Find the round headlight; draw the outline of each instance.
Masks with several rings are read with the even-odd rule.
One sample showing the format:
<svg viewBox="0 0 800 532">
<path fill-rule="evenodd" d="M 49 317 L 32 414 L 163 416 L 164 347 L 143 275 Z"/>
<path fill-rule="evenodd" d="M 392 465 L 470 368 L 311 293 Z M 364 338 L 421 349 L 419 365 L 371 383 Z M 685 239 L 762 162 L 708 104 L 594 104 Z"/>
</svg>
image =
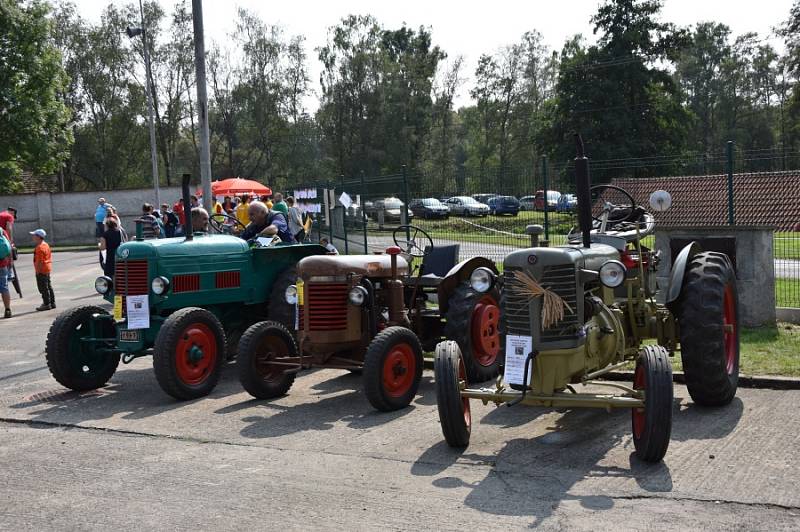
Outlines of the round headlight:
<svg viewBox="0 0 800 532">
<path fill-rule="evenodd" d="M 470 277 L 470 287 L 477 292 L 482 293 L 488 292 L 493 286 L 495 278 L 494 273 L 486 267 L 479 267 L 473 271 Z"/>
<path fill-rule="evenodd" d="M 298 293 L 296 285 L 291 285 L 286 288 L 285 293 L 285 300 L 288 304 L 293 305 L 297 304 L 297 299 L 298 301 L 297 295 Z"/>
<path fill-rule="evenodd" d="M 626 268 L 620 261 L 612 260 L 603 264 L 599 271 L 599 277 L 602 284 L 610 288 L 615 288 L 623 284 L 626 276 Z"/>
<path fill-rule="evenodd" d="M 368 295 L 367 291 L 364 287 L 360 286 L 356 286 L 349 291 L 348 296 L 348 301 L 355 306 L 359 306 L 363 305 L 366 300 Z"/>
<path fill-rule="evenodd" d="M 164 294 L 167 290 L 169 286 L 169 282 L 166 278 L 162 277 L 157 277 L 152 280 L 151 284 L 151 288 L 154 294 L 159 295 Z"/>
<path fill-rule="evenodd" d="M 112 281 L 109 277 L 101 276 L 96 279 L 95 284 L 95 289 L 99 294 L 104 295 L 110 291 L 113 285 Z"/>
</svg>

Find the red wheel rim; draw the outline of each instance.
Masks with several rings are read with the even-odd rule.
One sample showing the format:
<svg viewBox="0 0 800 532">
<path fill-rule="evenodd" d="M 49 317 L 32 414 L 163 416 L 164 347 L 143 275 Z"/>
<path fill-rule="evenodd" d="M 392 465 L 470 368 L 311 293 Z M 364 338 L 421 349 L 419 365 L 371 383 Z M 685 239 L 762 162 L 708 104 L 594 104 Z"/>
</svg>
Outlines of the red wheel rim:
<svg viewBox="0 0 800 532">
<path fill-rule="evenodd" d="M 726 370 L 729 375 L 733 373 L 735 364 L 737 347 L 736 334 L 736 326 L 737 328 L 736 316 L 735 299 L 732 286 L 730 284 L 725 287 L 723 302 L 724 311 L 723 316 L 724 346 L 725 346 L 726 366 Z"/>
<path fill-rule="evenodd" d="M 634 437 L 636 440 L 640 439 L 644 430 L 645 422 L 645 408 L 632 408 L 632 425 Z M 646 390 L 646 381 L 644 367 L 643 365 L 638 365 L 635 371 L 633 386 L 635 390 Z"/>
<path fill-rule="evenodd" d="M 192 323 L 185 329 L 176 347 L 175 362 L 177 374 L 181 381 L 188 385 L 197 385 L 203 383 L 212 373 L 215 367 L 218 354 L 216 337 L 210 327 L 202 323 Z"/>
<path fill-rule="evenodd" d="M 471 324 L 473 353 L 476 360 L 481 366 L 489 366 L 494 363 L 500 350 L 500 344 L 499 323 L 500 311 L 494 299 L 490 296 L 484 295 L 478 302 L 473 310 Z"/>
<path fill-rule="evenodd" d="M 282 377 L 284 372 L 281 367 L 271 363 L 278 357 L 291 355 L 288 344 L 282 339 L 276 336 L 266 336 L 260 343 L 256 355 L 253 360 L 254 368 L 258 375 L 265 381 L 274 381 Z"/>
<path fill-rule="evenodd" d="M 383 366 L 383 386 L 387 395 L 397 398 L 405 395 L 412 385 L 414 381 L 416 373 L 416 361 L 413 349 L 407 343 L 400 343 L 393 346 L 385 358 Z"/>
<path fill-rule="evenodd" d="M 468 429 L 471 427 L 471 410 L 469 398 L 461 396 L 463 417 L 465 424 Z M 458 371 L 459 381 L 467 382 L 465 367 L 462 359 L 459 357 L 458 367 Z M 460 391 L 460 385 L 459 388 Z"/>
</svg>

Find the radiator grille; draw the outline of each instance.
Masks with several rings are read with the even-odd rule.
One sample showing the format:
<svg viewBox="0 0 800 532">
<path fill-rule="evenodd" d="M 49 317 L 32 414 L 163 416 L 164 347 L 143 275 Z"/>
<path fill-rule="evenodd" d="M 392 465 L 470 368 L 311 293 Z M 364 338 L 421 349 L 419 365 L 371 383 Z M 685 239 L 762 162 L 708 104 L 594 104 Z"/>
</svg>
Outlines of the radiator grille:
<svg viewBox="0 0 800 532">
<path fill-rule="evenodd" d="M 114 280 L 115 294 L 122 297 L 122 316 L 127 317 L 127 305 L 126 296 L 131 295 L 148 295 L 148 264 L 146 260 L 136 260 L 126 261 L 116 260 Z"/>
<path fill-rule="evenodd" d="M 547 329 L 541 329 L 541 341 L 552 341 L 572 338 L 576 338 L 578 334 L 577 326 L 579 322 L 577 301 L 575 267 L 571 264 L 559 266 L 545 267 L 540 283 L 542 287 L 552 291 L 561 297 L 573 311 L 565 309 L 564 318 Z"/>
<path fill-rule="evenodd" d="M 183 274 L 181 275 L 175 275 L 172 280 L 172 289 L 173 293 L 182 293 L 199 291 L 200 287 L 200 274 Z"/>
<path fill-rule="evenodd" d="M 216 288 L 220 289 L 231 288 L 238 288 L 240 285 L 240 271 L 228 271 L 226 272 L 217 272 L 215 275 L 215 284 Z"/>
<path fill-rule="evenodd" d="M 528 297 L 522 294 L 520 290 L 516 288 L 521 284 L 516 278 L 514 274 L 523 270 L 509 268 L 504 271 L 504 288 L 501 299 L 502 305 L 502 317 L 505 322 L 506 330 L 507 334 L 531 335 L 530 320 L 530 303 Z"/>
<path fill-rule="evenodd" d="M 306 293 L 304 312 L 308 313 L 309 331 L 338 331 L 347 329 L 347 303 L 348 283 L 307 283 L 305 287 Z"/>
</svg>

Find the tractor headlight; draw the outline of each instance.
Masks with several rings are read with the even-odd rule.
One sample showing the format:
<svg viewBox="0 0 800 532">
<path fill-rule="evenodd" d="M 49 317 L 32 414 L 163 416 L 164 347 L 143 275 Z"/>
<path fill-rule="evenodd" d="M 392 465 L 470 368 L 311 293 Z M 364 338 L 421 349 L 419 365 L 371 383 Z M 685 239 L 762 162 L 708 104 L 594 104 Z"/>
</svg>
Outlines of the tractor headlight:
<svg viewBox="0 0 800 532">
<path fill-rule="evenodd" d="M 351 289 L 348 293 L 348 300 L 352 305 L 359 306 L 363 305 L 367 298 L 368 293 L 366 289 L 362 286 L 356 286 Z"/>
<path fill-rule="evenodd" d="M 151 288 L 154 294 L 158 295 L 162 295 L 168 290 L 169 286 L 169 281 L 164 277 L 159 276 L 154 278 L 151 283 Z"/>
<path fill-rule="evenodd" d="M 615 288 L 623 284 L 626 276 L 626 268 L 620 261 L 612 260 L 603 264 L 599 271 L 599 277 L 602 284 L 610 288 Z"/>
<path fill-rule="evenodd" d="M 470 285 L 472 289 L 479 293 L 484 293 L 489 291 L 492 287 L 494 285 L 495 277 L 494 273 L 489 269 L 485 267 L 478 267 L 470 274 Z"/>
<path fill-rule="evenodd" d="M 284 296 L 285 296 L 285 300 L 288 304 L 292 305 L 296 305 L 298 300 L 298 291 L 296 285 L 291 285 L 286 288 Z"/>
<path fill-rule="evenodd" d="M 109 277 L 105 276 L 100 276 L 95 281 L 95 289 L 99 294 L 104 295 L 108 293 L 112 289 L 113 285 L 113 281 Z"/>
</svg>

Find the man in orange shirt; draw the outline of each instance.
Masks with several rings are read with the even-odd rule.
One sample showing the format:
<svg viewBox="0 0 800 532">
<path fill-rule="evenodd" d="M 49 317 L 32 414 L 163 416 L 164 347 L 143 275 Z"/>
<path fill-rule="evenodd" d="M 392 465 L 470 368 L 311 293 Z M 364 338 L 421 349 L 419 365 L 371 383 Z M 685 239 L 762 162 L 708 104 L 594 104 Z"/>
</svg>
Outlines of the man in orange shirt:
<svg viewBox="0 0 800 532">
<path fill-rule="evenodd" d="M 52 268 L 52 254 L 49 245 L 45 242 L 46 232 L 42 229 L 38 229 L 30 233 L 33 237 L 35 245 L 34 254 L 34 265 L 38 289 L 43 299 L 43 304 L 35 309 L 38 311 L 44 311 L 56 308 L 53 289 L 52 288 L 50 276 Z"/>
</svg>

